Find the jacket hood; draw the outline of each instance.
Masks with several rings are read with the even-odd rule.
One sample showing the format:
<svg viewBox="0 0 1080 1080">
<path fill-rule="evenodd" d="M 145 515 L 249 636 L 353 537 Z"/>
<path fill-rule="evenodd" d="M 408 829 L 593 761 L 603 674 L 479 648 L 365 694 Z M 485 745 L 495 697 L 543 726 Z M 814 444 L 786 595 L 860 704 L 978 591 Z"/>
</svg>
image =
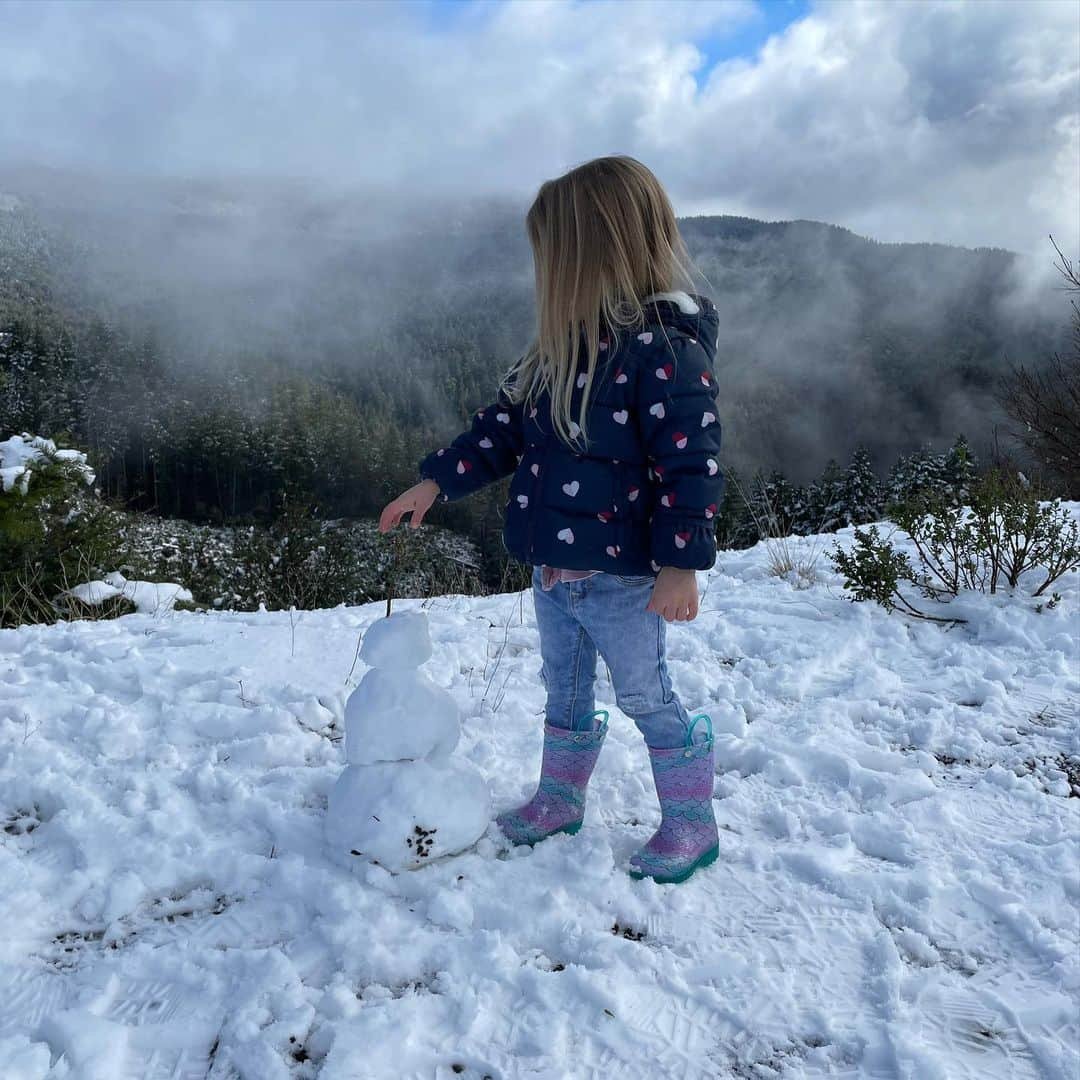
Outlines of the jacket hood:
<svg viewBox="0 0 1080 1080">
<path fill-rule="evenodd" d="M 649 327 L 661 327 L 686 334 L 690 338 L 701 341 L 712 359 L 715 354 L 719 327 L 719 314 L 713 302 L 706 296 L 679 291 L 653 293 L 642 300 L 644 311 L 644 326 Z M 634 337 L 637 332 L 624 329 L 615 332 L 615 337 Z M 610 332 L 602 320 L 600 329 L 602 338 L 607 336 Z"/>
<path fill-rule="evenodd" d="M 703 342 L 710 352 L 715 349 L 719 325 L 719 316 L 716 307 L 709 298 L 699 294 L 692 294 L 682 291 L 654 293 L 644 300 L 646 324 L 659 325 L 684 332 Z"/>
</svg>

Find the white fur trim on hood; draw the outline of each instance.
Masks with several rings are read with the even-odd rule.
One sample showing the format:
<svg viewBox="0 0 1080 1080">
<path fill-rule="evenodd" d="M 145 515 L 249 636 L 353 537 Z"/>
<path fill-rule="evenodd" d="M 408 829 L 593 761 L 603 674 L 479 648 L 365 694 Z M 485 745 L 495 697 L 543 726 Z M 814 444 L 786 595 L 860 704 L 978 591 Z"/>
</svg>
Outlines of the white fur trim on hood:
<svg viewBox="0 0 1080 1080">
<path fill-rule="evenodd" d="M 645 298 L 646 302 L 657 300 L 668 300 L 676 303 L 683 313 L 689 315 L 697 315 L 700 310 L 699 305 L 684 291 L 678 291 L 655 293 Z"/>
</svg>

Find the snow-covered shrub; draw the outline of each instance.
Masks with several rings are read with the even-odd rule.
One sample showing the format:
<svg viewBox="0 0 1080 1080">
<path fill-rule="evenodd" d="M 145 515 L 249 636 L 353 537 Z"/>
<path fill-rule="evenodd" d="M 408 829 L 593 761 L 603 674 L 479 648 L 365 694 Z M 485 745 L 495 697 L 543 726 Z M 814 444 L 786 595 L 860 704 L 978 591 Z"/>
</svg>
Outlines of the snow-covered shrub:
<svg viewBox="0 0 1080 1080">
<path fill-rule="evenodd" d="M 95 477 L 87 462 L 86 455 L 76 450 L 58 449 L 53 441 L 24 433 L 0 442 L 0 488 L 5 492 L 26 496 L 35 471 L 40 476 L 35 486 L 40 489 L 43 484 L 47 485 L 49 476 L 63 476 L 82 481 L 84 485 L 92 485 Z"/>
<path fill-rule="evenodd" d="M 291 558 L 281 559 L 289 526 L 257 525 L 214 526 L 145 514 L 117 514 L 125 551 L 119 566 L 128 578 L 183 583 L 201 605 L 218 610 L 255 610 L 261 604 L 274 608 L 307 602 L 323 607 L 367 602 L 384 598 L 391 573 L 396 581 L 395 595 L 419 597 L 449 593 L 474 594 L 491 591 L 481 574 L 476 546 L 458 534 L 432 525 L 416 532 L 400 529 L 402 543 L 390 545 L 372 520 L 306 521 L 293 534 Z M 296 580 L 295 558 L 305 544 L 312 555 L 314 548 L 333 549 L 336 572 L 328 576 L 322 557 L 315 556 L 311 564 L 318 580 L 310 586 Z M 311 532 L 318 530 L 318 543 L 311 544 Z"/>
<path fill-rule="evenodd" d="M 919 617 L 928 617 L 901 593 L 901 583 L 908 582 L 927 599 L 946 602 L 967 590 L 996 594 L 1000 588 L 1017 589 L 1025 578 L 1032 597 L 1040 597 L 1065 574 L 1080 571 L 1080 524 L 1057 502 L 1043 502 L 1017 478 L 995 469 L 972 484 L 970 506 L 954 506 L 946 494 L 926 494 L 893 507 L 893 519 L 914 553 L 915 562 L 875 528 L 855 530 L 855 542 L 849 552 L 836 543 L 831 557 L 854 601 L 872 599 L 890 610 L 897 608 Z M 1051 594 L 1048 607 L 1057 603 L 1057 594 Z"/>
<path fill-rule="evenodd" d="M 305 502 L 286 503 L 278 519 L 270 525 L 235 529 L 235 578 L 231 584 L 233 607 L 250 611 L 262 604 L 271 609 L 313 609 L 368 602 L 393 596 L 424 596 L 485 591 L 471 546 L 448 533 L 440 536 L 427 529 L 415 534 L 402 527 L 390 545 L 377 532 L 374 522 L 322 521 Z"/>
<path fill-rule="evenodd" d="M 56 607 L 67 617 L 98 618 L 138 612 L 153 615 L 165 614 L 176 609 L 193 610 L 197 607 L 190 591 L 177 583 L 133 580 L 118 572 L 111 572 L 102 579 L 84 582 L 63 593 L 56 601 Z"/>
<path fill-rule="evenodd" d="M 238 532 L 236 546 L 239 573 L 235 590 L 240 599 L 238 606 L 251 608 L 263 604 L 272 609 L 311 609 L 334 606 L 344 601 L 348 592 L 353 568 L 360 561 L 346 533 L 336 535 L 302 503 L 290 503 L 285 506 L 279 519 L 268 527 L 252 527 Z"/>
<path fill-rule="evenodd" d="M 0 441 L 0 626 L 8 627 L 30 622 L 54 621 L 58 614 L 56 599 L 73 586 L 112 569 L 118 556 L 119 540 L 113 515 L 93 491 L 94 475 L 82 452 L 57 448 L 52 441 L 25 434 Z"/>
<path fill-rule="evenodd" d="M 130 577 L 183 583 L 200 603 L 208 607 L 226 610 L 235 608 L 240 598 L 236 591 L 236 584 L 240 577 L 235 547 L 237 530 L 230 527 L 202 525 L 175 518 L 165 518 L 143 513 L 126 513 L 119 516 L 119 526 L 123 537 L 125 573 Z"/>
</svg>

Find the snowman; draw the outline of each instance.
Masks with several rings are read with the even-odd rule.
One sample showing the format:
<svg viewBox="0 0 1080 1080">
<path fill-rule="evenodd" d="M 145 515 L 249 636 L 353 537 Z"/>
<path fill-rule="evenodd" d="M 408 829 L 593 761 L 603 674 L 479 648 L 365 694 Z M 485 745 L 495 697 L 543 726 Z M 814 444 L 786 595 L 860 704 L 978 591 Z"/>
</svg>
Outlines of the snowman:
<svg viewBox="0 0 1080 1080">
<path fill-rule="evenodd" d="M 347 765 L 329 795 L 325 837 L 335 857 L 343 862 L 373 861 L 391 871 L 415 869 L 438 857 L 459 852 L 474 844 L 486 830 L 490 820 L 490 795 L 485 779 L 471 763 L 452 758 L 460 736 L 460 714 L 454 698 L 417 669 L 433 655 L 427 617 L 423 612 L 404 610 L 378 620 L 365 632 L 359 656 L 370 667 L 345 706 Z"/>
</svg>

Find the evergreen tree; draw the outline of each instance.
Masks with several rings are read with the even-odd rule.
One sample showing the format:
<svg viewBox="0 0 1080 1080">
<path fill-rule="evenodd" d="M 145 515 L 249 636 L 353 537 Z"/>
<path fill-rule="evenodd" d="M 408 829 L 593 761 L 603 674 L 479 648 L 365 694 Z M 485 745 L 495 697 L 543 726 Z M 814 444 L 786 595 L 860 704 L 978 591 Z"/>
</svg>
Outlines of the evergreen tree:
<svg viewBox="0 0 1080 1080">
<path fill-rule="evenodd" d="M 31 430 L 37 421 L 33 387 L 37 366 L 32 336 L 26 324 L 14 322 L 7 325 L 0 334 L 0 439 Z"/>
<path fill-rule="evenodd" d="M 860 445 L 855 451 L 851 461 L 841 480 L 839 488 L 837 516 L 842 523 L 839 527 L 868 523 L 881 519 L 884 501 L 882 485 L 874 472 L 868 450 Z"/>
<path fill-rule="evenodd" d="M 54 340 L 43 346 L 43 363 L 44 383 L 40 389 L 39 396 L 41 414 L 36 429 L 38 433 L 55 440 L 68 441 L 80 431 L 81 419 L 76 392 L 77 353 L 75 344 L 69 332 L 62 328 Z"/>
<path fill-rule="evenodd" d="M 804 535 L 825 532 L 832 532 L 843 526 L 843 483 L 844 475 L 835 459 L 830 458 L 820 479 L 814 482 L 809 486 L 803 512 L 803 518 L 799 523 L 799 532 Z"/>
<path fill-rule="evenodd" d="M 726 468 L 725 473 L 725 484 L 720 505 L 714 519 L 716 536 L 718 547 L 722 549 L 744 549 L 752 546 L 759 541 L 760 535 L 747 502 L 737 471 L 733 468 Z"/>
<path fill-rule="evenodd" d="M 941 491 L 945 485 L 944 462 L 942 457 L 926 445 L 909 454 L 900 456 L 890 472 L 886 485 L 886 497 L 889 504 L 905 503 Z"/>
<path fill-rule="evenodd" d="M 928 500 L 944 500 L 948 506 L 966 505 L 970 500 L 970 494 L 977 477 L 978 462 L 962 433 L 956 439 L 947 453 L 936 453 L 929 447 L 923 447 L 909 455 L 900 457 L 891 470 L 885 492 L 887 504 L 893 506 Z"/>
<path fill-rule="evenodd" d="M 949 491 L 955 505 L 967 505 L 970 501 L 972 487 L 976 479 L 977 460 L 970 448 L 964 435 L 959 434 L 943 461 L 942 478 Z"/>
<path fill-rule="evenodd" d="M 804 494 L 801 489 L 791 484 L 780 471 L 774 470 L 766 477 L 758 477 L 755 482 L 752 498 L 754 506 L 754 515 L 758 522 L 759 532 L 764 532 L 765 536 L 780 537 L 789 535 L 793 532 L 803 510 Z"/>
</svg>

